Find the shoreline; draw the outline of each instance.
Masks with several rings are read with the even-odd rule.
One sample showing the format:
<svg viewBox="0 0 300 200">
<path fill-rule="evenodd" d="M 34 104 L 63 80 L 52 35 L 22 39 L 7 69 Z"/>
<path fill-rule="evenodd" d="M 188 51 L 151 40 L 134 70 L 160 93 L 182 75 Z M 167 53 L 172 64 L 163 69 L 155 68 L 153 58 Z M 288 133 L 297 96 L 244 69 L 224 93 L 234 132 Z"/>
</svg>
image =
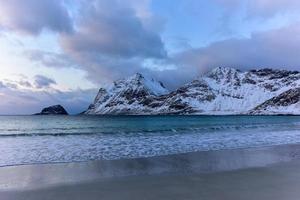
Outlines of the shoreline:
<svg viewBox="0 0 300 200">
<path fill-rule="evenodd" d="M 82 164 L 92 163 L 103 162 L 109 162 L 137 160 L 147 159 L 151 160 L 154 159 L 171 157 L 178 156 L 187 156 L 193 154 L 207 154 L 219 152 L 228 151 L 248 151 L 255 150 L 253 151 L 266 150 L 272 148 L 278 149 L 276 147 L 280 148 L 284 148 L 286 146 L 299 146 L 300 149 L 300 142 L 299 142 L 297 143 L 289 144 L 291 143 L 285 144 L 266 145 L 264 146 L 254 146 L 246 148 L 243 147 L 239 148 L 224 149 L 208 150 L 197 151 L 178 153 L 173 154 L 161 155 L 145 157 L 122 158 L 120 159 L 100 159 L 83 161 L 63 162 L 48 162 L 42 163 L 44 162 L 38 163 L 28 163 L 22 164 L 4 165 L 0 165 L 0 171 L 2 168 L 19 167 L 33 166 L 54 165 L 68 165 L 73 164 L 71 165 Z M 300 154 L 299 156 L 299 161 L 300 159 Z"/>
<path fill-rule="evenodd" d="M 261 168 L 280 163 L 288 163 L 300 160 L 300 144 L 291 144 L 287 145 L 283 145 L 242 149 L 238 149 L 197 152 L 145 158 L 114 160 L 106 160 L 83 162 L 25 165 L 0 167 L 0 191 L 13 191 L 32 190 L 42 188 L 47 188 L 59 185 L 77 184 L 86 182 L 131 177 L 154 176 L 188 176 L 196 174 L 213 174 L 222 172 L 235 171 L 252 168 Z"/>
</svg>

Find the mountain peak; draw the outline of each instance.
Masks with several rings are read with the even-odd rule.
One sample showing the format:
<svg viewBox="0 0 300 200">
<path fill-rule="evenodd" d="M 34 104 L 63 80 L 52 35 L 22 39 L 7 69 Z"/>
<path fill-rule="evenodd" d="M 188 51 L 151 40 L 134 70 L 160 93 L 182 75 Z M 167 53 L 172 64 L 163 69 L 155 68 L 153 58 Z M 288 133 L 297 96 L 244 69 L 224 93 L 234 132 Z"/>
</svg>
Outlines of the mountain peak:
<svg viewBox="0 0 300 200">
<path fill-rule="evenodd" d="M 232 83 L 236 85 L 238 82 L 238 85 L 240 81 L 239 78 L 240 71 L 233 68 L 225 67 L 220 67 L 213 69 L 213 70 L 206 74 L 206 76 L 217 81 L 217 82 Z"/>
<path fill-rule="evenodd" d="M 231 74 L 239 72 L 238 70 L 233 68 L 227 67 L 218 67 L 216 68 L 215 68 L 208 73 L 209 74 L 215 74 L 222 75 Z"/>
<path fill-rule="evenodd" d="M 130 80 L 141 80 L 145 78 L 146 77 L 142 74 L 140 73 L 136 73 L 134 74 L 127 79 Z"/>
<path fill-rule="evenodd" d="M 147 90 L 152 94 L 157 96 L 166 94 L 169 92 L 164 86 L 162 82 L 158 81 L 153 78 L 147 76 L 140 73 L 137 73 L 127 79 L 123 79 L 123 83 L 127 84 L 133 87 L 135 87 L 139 86 L 143 87 Z"/>
</svg>

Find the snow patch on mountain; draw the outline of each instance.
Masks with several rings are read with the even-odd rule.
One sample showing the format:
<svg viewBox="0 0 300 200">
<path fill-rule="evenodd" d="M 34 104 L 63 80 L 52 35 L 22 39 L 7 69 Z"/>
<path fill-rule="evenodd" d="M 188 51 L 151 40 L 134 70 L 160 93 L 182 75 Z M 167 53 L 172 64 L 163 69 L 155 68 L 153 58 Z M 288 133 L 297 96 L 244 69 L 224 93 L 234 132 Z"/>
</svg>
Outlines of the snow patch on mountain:
<svg viewBox="0 0 300 200">
<path fill-rule="evenodd" d="M 300 111 L 300 88 L 294 88 L 296 89 L 292 89 L 288 90 L 277 96 L 272 98 L 269 100 L 258 106 L 251 111 L 250 110 L 250 114 L 271 115 L 276 114 L 289 115 L 293 115 L 300 114 L 299 109 Z"/>
</svg>

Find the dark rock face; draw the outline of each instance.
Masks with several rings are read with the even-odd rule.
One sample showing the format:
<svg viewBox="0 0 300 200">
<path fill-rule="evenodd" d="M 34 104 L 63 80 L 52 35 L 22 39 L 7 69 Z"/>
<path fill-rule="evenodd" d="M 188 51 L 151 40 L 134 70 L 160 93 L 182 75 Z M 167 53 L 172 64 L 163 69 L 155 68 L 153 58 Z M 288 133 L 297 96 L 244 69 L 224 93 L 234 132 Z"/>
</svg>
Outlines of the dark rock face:
<svg viewBox="0 0 300 200">
<path fill-rule="evenodd" d="M 52 106 L 45 108 L 39 113 L 35 114 L 38 115 L 68 115 L 67 111 L 60 105 L 55 105 L 53 106 Z"/>
<path fill-rule="evenodd" d="M 277 79 L 285 78 L 294 75 L 298 75 L 300 72 L 296 71 L 279 70 L 272 69 L 266 68 L 265 69 L 257 70 L 251 70 L 252 73 L 258 75 L 256 76 L 264 77 L 268 76 L 270 80 Z"/>
</svg>

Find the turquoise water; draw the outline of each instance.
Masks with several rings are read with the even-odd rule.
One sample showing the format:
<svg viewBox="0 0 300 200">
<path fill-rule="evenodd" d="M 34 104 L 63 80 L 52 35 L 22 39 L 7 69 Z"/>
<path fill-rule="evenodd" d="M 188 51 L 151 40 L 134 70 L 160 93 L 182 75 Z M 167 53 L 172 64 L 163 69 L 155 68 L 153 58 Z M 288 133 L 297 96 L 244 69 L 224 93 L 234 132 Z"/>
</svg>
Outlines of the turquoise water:
<svg viewBox="0 0 300 200">
<path fill-rule="evenodd" d="M 120 116 L 110 117 L 88 116 L 0 116 L 0 166 L 41 163 L 68 162 L 86 161 L 90 160 L 130 158 L 155 156 L 197 151 L 202 151 L 263 146 L 296 143 L 300 143 L 300 116 L 217 116 L 213 117 L 209 116 Z"/>
</svg>

